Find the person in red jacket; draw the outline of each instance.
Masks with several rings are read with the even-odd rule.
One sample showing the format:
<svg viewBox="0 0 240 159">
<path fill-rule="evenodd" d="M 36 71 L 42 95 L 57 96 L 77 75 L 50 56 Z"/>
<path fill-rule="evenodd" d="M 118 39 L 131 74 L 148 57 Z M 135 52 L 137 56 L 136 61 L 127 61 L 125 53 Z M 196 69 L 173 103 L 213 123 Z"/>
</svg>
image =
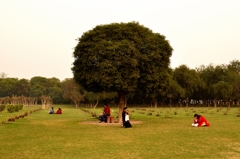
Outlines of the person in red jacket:
<svg viewBox="0 0 240 159">
<path fill-rule="evenodd" d="M 193 120 L 197 123 L 193 124 L 191 125 L 193 126 L 199 127 L 204 126 L 210 126 L 210 122 L 209 124 L 208 121 L 201 115 L 195 114 L 194 116 L 195 120 Z"/>
<path fill-rule="evenodd" d="M 62 112 L 61 108 L 59 108 L 56 113 L 57 114 L 62 114 Z"/>
<path fill-rule="evenodd" d="M 102 121 L 107 122 L 107 117 L 110 116 L 110 109 L 108 105 L 106 104 L 104 104 L 104 107 L 103 114 L 99 116 L 100 124 Z"/>
</svg>

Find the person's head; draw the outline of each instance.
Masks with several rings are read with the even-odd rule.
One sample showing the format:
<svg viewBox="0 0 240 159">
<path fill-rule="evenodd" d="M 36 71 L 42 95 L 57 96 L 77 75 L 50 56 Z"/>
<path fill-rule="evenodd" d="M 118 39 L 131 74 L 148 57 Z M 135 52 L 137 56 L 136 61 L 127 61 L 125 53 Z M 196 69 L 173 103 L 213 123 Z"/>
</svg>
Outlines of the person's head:
<svg viewBox="0 0 240 159">
<path fill-rule="evenodd" d="M 61 110 L 61 108 L 58 109 Z"/>
<path fill-rule="evenodd" d="M 54 109 L 53 106 L 52 109 Z"/>
<path fill-rule="evenodd" d="M 201 115 L 195 114 L 194 113 L 194 118 L 199 118 L 200 116 Z"/>
<path fill-rule="evenodd" d="M 108 106 L 105 102 L 104 107 L 106 106 L 107 108 Z"/>
<path fill-rule="evenodd" d="M 128 107 L 124 107 L 123 110 L 125 111 L 127 108 Z"/>
</svg>

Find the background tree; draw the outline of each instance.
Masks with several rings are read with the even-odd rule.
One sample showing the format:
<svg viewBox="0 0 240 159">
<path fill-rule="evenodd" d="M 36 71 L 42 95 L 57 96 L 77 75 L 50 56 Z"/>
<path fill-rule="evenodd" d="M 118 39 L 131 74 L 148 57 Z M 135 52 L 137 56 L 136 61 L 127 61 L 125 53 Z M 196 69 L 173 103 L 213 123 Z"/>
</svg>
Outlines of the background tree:
<svg viewBox="0 0 240 159">
<path fill-rule="evenodd" d="M 20 79 L 16 84 L 16 91 L 15 95 L 19 96 L 23 96 L 21 95 L 25 96 L 29 96 L 30 90 L 30 84 L 29 80 L 25 79 Z"/>
<path fill-rule="evenodd" d="M 49 78 L 47 79 L 49 86 L 47 89 L 47 95 L 51 97 L 55 104 L 56 103 L 58 104 L 63 102 L 62 100 L 62 96 L 63 92 L 62 94 L 61 81 L 57 78 L 52 77 L 54 78 Z"/>
<path fill-rule="evenodd" d="M 197 70 L 199 74 L 201 79 L 206 83 L 206 87 L 205 88 L 202 92 L 202 94 L 204 94 L 203 98 L 209 102 L 214 104 L 214 107 L 221 103 L 220 100 L 228 100 L 229 103 L 240 98 L 237 92 L 239 92 L 239 84 L 240 78 L 238 71 L 238 61 L 233 61 L 228 65 L 219 65 L 213 66 L 215 65 L 211 64 L 207 66 L 202 65 L 201 67 L 197 68 Z"/>
<path fill-rule="evenodd" d="M 46 95 L 46 88 L 43 86 L 39 84 L 33 84 L 35 85 L 31 85 L 30 90 L 30 97 L 39 97 L 43 95 Z"/>
<path fill-rule="evenodd" d="M 191 69 L 189 69 L 186 65 L 182 65 L 178 67 L 174 70 L 173 77 L 173 79 L 177 81 L 177 82 L 184 90 L 185 98 L 186 102 L 186 106 L 188 106 L 190 100 L 194 93 L 195 92 L 204 85 L 203 81 L 200 79 L 199 75 L 195 70 Z"/>
<path fill-rule="evenodd" d="M 115 23 L 107 25 L 100 25 L 82 35 L 82 37 L 78 39 L 78 43 L 74 51 L 74 56 L 75 60 L 73 64 L 74 65 L 72 69 L 75 81 L 84 87 L 87 91 L 98 92 L 107 91 L 114 92 L 114 91 L 118 92 L 119 100 L 119 109 L 118 122 L 121 122 L 121 113 L 123 109 L 125 100 L 124 96 L 126 92 L 134 92 L 138 90 L 141 90 L 148 94 L 153 94 L 164 91 L 164 88 L 167 87 L 169 81 L 167 72 L 170 62 L 170 57 L 172 54 L 172 48 L 164 36 L 158 33 L 154 33 L 149 29 L 135 22 L 128 23 Z"/>
<path fill-rule="evenodd" d="M 180 101 L 178 100 L 184 98 L 185 96 L 185 90 L 180 86 L 176 80 L 171 79 L 169 87 L 167 91 L 167 97 L 169 100 L 169 105 L 171 108 L 172 104 L 172 100 L 176 99 L 175 100 L 176 102 Z"/>
<path fill-rule="evenodd" d="M 78 108 L 78 107 L 80 103 L 80 102 L 84 101 L 84 99 L 86 92 L 83 88 L 72 79 L 65 79 L 62 84 L 63 94 L 63 98 L 68 99 L 69 99 L 73 102 L 74 102 L 76 108 Z"/>
<path fill-rule="evenodd" d="M 16 86 L 18 82 L 18 79 L 16 78 L 0 78 L 0 97 L 11 96 L 15 94 L 16 94 Z"/>
<path fill-rule="evenodd" d="M 0 74 L 0 78 L 6 78 L 7 76 L 8 75 L 4 72 L 1 72 Z"/>
<path fill-rule="evenodd" d="M 231 75 L 228 76 L 232 76 L 236 78 L 233 79 L 235 79 L 233 83 L 233 88 L 232 97 L 234 101 L 233 104 L 239 103 L 240 99 L 240 61 L 238 60 L 232 60 L 234 61 L 230 61 L 229 65 L 227 66 L 229 71 L 231 71 Z"/>
<path fill-rule="evenodd" d="M 47 87 L 49 86 L 48 83 L 47 78 L 38 76 L 36 76 L 30 79 L 30 97 L 39 97 L 43 95 L 47 95 Z"/>
</svg>

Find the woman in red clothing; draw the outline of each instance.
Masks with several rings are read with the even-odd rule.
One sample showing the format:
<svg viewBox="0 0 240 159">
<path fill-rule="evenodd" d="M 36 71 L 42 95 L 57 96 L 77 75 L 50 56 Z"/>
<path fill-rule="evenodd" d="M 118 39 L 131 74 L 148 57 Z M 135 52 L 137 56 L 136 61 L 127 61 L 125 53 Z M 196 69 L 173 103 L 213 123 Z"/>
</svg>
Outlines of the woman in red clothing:
<svg viewBox="0 0 240 159">
<path fill-rule="evenodd" d="M 61 108 L 59 108 L 56 113 L 57 114 L 62 114 L 62 112 Z"/>
<path fill-rule="evenodd" d="M 194 126 L 199 127 L 204 126 L 210 126 L 210 122 L 209 124 L 208 121 L 201 115 L 196 114 L 194 115 L 195 121 L 194 119 L 194 124 L 191 125 Z"/>
</svg>

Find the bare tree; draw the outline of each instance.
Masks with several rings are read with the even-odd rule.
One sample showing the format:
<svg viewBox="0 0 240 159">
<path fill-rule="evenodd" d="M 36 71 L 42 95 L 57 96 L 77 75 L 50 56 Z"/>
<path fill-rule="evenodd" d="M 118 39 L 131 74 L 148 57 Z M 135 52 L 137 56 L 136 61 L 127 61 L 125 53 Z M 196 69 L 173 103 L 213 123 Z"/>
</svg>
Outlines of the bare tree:
<svg viewBox="0 0 240 159">
<path fill-rule="evenodd" d="M 8 75 L 4 72 L 1 72 L 0 74 L 0 78 L 6 78 L 7 76 Z"/>
</svg>

